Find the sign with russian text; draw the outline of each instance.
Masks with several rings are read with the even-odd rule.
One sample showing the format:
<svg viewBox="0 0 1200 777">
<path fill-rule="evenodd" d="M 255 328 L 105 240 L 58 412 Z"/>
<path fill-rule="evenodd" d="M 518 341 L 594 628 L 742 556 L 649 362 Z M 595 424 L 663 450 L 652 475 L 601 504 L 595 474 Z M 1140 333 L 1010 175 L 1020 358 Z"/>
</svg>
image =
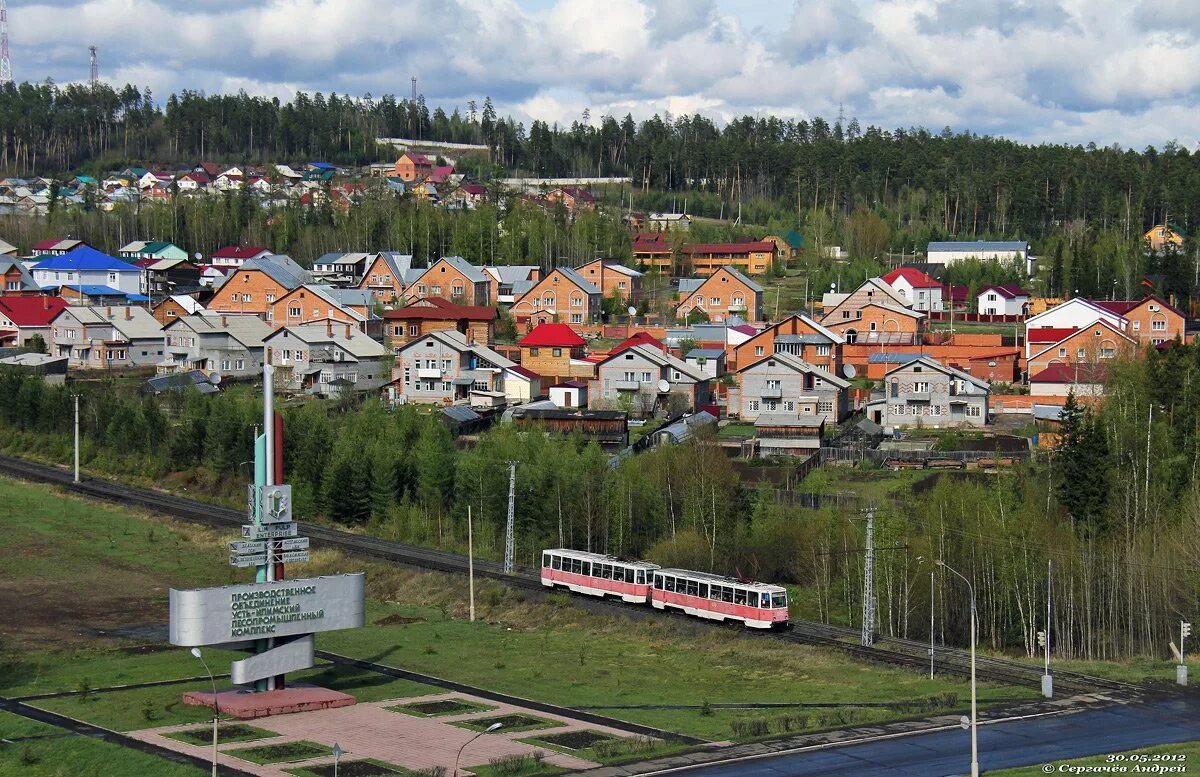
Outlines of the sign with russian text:
<svg viewBox="0 0 1200 777">
<path fill-rule="evenodd" d="M 186 590 L 170 589 L 170 643 L 185 647 L 214 645 L 260 638 L 298 635 L 363 626 L 365 617 L 364 573 Z"/>
<path fill-rule="evenodd" d="M 284 539 L 280 541 L 277 546 L 280 550 L 285 552 L 289 551 L 308 550 L 310 541 L 308 537 L 297 537 L 299 538 Z"/>
<path fill-rule="evenodd" d="M 293 551 L 283 552 L 276 555 L 276 560 L 281 563 L 296 563 L 309 561 L 309 553 L 306 549 L 302 551 Z"/>
<path fill-rule="evenodd" d="M 261 554 L 266 552 L 266 543 L 260 541 L 256 542 L 252 541 L 231 541 L 229 544 L 230 552 L 234 554 L 247 555 Z"/>
<path fill-rule="evenodd" d="M 262 565 L 267 563 L 267 556 L 265 552 L 260 554 L 242 555 L 231 553 L 229 557 L 229 565 L 238 568 Z"/>
</svg>

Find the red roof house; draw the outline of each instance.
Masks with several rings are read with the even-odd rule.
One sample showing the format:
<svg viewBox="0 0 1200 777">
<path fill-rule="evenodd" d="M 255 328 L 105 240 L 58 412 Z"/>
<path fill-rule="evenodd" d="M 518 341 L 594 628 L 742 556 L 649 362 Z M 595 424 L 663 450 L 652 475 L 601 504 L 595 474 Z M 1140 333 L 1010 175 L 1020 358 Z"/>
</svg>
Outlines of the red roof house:
<svg viewBox="0 0 1200 777">
<path fill-rule="evenodd" d="M 899 267 L 881 277 L 883 281 L 894 287 L 897 280 L 904 279 L 911 288 L 941 288 L 943 284 L 915 267 Z"/>
<path fill-rule="evenodd" d="M 23 330 L 18 339 L 22 342 L 37 332 L 29 330 L 48 329 L 52 320 L 64 309 L 68 306 L 66 300 L 57 296 L 0 296 L 0 328 Z"/>
<path fill-rule="evenodd" d="M 632 347 L 639 345 L 648 345 L 658 349 L 664 353 L 668 351 L 667 346 L 663 343 L 644 331 L 640 331 L 635 333 L 628 338 L 612 348 L 609 353 L 610 356 Z"/>
<path fill-rule="evenodd" d="M 573 348 L 585 346 L 585 340 L 569 326 L 561 323 L 544 323 L 537 326 L 517 344 L 522 347 L 550 347 Z"/>
</svg>

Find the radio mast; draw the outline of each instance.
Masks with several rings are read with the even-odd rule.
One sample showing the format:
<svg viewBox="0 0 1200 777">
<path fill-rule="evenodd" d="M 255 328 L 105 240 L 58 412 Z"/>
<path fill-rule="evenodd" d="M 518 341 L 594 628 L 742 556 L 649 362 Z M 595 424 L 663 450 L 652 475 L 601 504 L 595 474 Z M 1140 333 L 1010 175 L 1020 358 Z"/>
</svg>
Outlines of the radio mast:
<svg viewBox="0 0 1200 777">
<path fill-rule="evenodd" d="M 93 45 L 89 46 L 90 58 L 90 68 L 89 85 L 93 87 L 98 83 L 98 69 L 96 53 L 97 51 L 97 46 Z"/>
<path fill-rule="evenodd" d="M 6 0 L 0 0 L 0 86 L 12 83 L 12 74 L 9 47 L 7 9 Z"/>
</svg>

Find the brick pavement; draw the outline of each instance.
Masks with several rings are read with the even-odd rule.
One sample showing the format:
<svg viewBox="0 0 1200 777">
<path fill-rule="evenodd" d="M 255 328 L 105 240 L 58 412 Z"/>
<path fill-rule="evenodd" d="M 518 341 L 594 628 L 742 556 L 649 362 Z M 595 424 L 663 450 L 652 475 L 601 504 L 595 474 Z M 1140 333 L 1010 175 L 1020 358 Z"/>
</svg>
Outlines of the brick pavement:
<svg viewBox="0 0 1200 777">
<path fill-rule="evenodd" d="M 274 732 L 279 736 L 268 739 L 219 745 L 222 753 L 245 747 L 305 740 L 332 747 L 335 742 L 344 750 L 343 762 L 370 758 L 414 770 L 440 766 L 452 770 L 458 749 L 475 736 L 475 732 L 448 724 L 457 721 L 515 713 L 559 721 L 564 725 L 534 731 L 506 732 L 502 730 L 475 738 L 463 755 L 459 769 L 486 764 L 490 759 L 505 755 L 544 752 L 546 762 L 571 770 L 586 769 L 597 765 L 583 759 L 516 741 L 543 733 L 557 733 L 585 729 L 622 737 L 628 736 L 627 732 L 578 722 L 565 717 L 538 712 L 513 705 L 500 704 L 461 693 L 439 693 L 415 697 L 357 704 L 353 706 L 261 718 L 248 722 L 255 727 Z M 387 710 L 390 705 L 459 698 L 495 708 L 462 714 L 423 718 Z M 180 730 L 196 728 L 196 724 L 148 729 L 129 733 L 132 737 L 164 747 L 206 758 L 211 751 L 209 747 L 191 745 L 163 736 Z M 224 755 L 220 760 L 262 777 L 290 777 L 284 770 L 300 766 L 332 763 L 332 756 L 278 765 L 257 765 Z"/>
</svg>

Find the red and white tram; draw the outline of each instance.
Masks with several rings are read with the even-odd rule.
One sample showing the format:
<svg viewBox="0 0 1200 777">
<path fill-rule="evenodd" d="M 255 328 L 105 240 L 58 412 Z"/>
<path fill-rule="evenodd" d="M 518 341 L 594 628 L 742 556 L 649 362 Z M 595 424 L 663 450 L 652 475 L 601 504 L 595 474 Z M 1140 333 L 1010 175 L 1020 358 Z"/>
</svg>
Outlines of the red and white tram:
<svg viewBox="0 0 1200 777">
<path fill-rule="evenodd" d="M 646 562 L 622 560 L 612 556 L 568 549 L 547 549 L 542 553 L 541 583 L 548 588 L 563 587 L 575 592 L 597 596 L 618 596 L 625 602 L 644 604 L 649 601 L 652 575 L 660 566 Z"/>
<path fill-rule="evenodd" d="M 721 621 L 730 620 L 743 622 L 748 628 L 786 628 L 788 621 L 787 594 L 783 587 L 755 582 L 748 582 L 712 574 L 675 569 L 659 569 L 653 573 L 652 606 L 658 609 L 676 609 L 695 616 Z"/>
</svg>

